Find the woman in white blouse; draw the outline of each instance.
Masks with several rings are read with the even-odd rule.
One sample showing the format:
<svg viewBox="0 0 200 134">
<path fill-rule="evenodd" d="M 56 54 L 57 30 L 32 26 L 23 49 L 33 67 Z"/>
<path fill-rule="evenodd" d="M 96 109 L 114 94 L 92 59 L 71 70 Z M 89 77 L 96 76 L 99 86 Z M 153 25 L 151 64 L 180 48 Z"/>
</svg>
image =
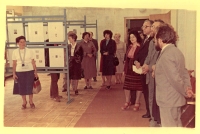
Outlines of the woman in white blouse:
<svg viewBox="0 0 200 134">
<path fill-rule="evenodd" d="M 35 108 L 35 106 L 33 102 L 33 92 L 32 94 L 34 79 L 36 77 L 38 77 L 37 73 L 36 66 L 34 58 L 34 54 L 32 50 L 27 48 L 26 45 L 26 39 L 24 36 L 20 36 L 16 38 L 16 42 L 18 45 L 20 47 L 14 50 L 12 55 L 13 65 L 13 79 L 18 82 L 19 93 L 22 97 L 23 102 L 22 107 L 22 109 L 26 109 L 27 102 L 26 97 L 26 95 L 29 95 L 29 103 L 31 108 Z"/>
</svg>

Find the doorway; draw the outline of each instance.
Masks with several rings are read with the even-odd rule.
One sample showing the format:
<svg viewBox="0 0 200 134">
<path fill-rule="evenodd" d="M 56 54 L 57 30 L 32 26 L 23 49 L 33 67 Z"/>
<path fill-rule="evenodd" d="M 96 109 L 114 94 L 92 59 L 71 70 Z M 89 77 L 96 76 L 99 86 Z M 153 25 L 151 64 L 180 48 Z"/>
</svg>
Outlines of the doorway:
<svg viewBox="0 0 200 134">
<path fill-rule="evenodd" d="M 125 32 L 124 37 L 124 41 L 127 45 L 128 41 L 127 39 L 128 37 L 128 32 L 131 30 L 135 30 L 139 32 L 142 32 L 142 29 L 141 28 L 143 24 L 144 20 L 148 19 L 150 17 L 146 16 L 148 17 L 133 18 L 125 18 L 127 17 L 124 18 L 125 24 L 125 29 L 124 34 Z"/>
</svg>

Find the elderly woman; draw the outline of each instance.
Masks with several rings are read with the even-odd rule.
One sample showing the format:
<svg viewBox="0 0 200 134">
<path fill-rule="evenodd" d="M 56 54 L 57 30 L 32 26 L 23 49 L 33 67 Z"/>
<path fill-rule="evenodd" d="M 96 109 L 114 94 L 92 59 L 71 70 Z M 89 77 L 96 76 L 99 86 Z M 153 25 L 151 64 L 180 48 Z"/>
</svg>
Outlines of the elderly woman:
<svg viewBox="0 0 200 134">
<path fill-rule="evenodd" d="M 69 61 L 69 78 L 70 78 L 73 91 L 75 91 L 75 95 L 78 95 L 78 88 L 77 90 L 78 84 L 78 80 L 82 79 L 81 78 L 82 69 L 81 68 L 81 64 L 83 57 L 83 50 L 81 46 L 81 45 L 76 43 L 77 37 L 78 36 L 74 33 L 70 33 L 68 36 L 68 39 L 70 43 L 68 46 L 68 51 L 69 51 L 68 53 L 70 58 Z"/>
<path fill-rule="evenodd" d="M 121 84 L 122 82 L 122 74 L 124 71 L 124 57 L 126 50 L 126 44 L 124 42 L 120 41 L 120 39 L 121 35 L 119 33 L 115 33 L 114 38 L 114 39 L 116 43 L 117 48 L 116 52 L 116 56 L 117 56 L 119 60 L 119 64 L 116 68 L 116 72 L 115 74 L 116 80 L 116 84 Z"/>
<path fill-rule="evenodd" d="M 92 78 L 96 76 L 96 71 L 97 73 L 95 59 L 96 54 L 96 50 L 95 46 L 92 41 L 88 40 L 90 39 L 90 33 L 86 32 L 85 31 L 82 35 L 82 39 L 83 39 L 79 44 L 83 49 L 83 54 L 82 67 L 84 71 L 84 75 L 86 86 L 85 85 L 84 89 L 93 89 L 91 85 L 91 82 Z"/>
<path fill-rule="evenodd" d="M 116 71 L 114 64 L 114 56 L 116 52 L 116 44 L 114 40 L 112 40 L 112 37 L 113 33 L 109 30 L 105 30 L 103 33 L 103 34 L 105 38 L 105 39 L 102 40 L 100 44 L 100 51 L 102 58 L 102 76 L 106 76 L 107 81 L 107 85 L 106 89 L 110 89 L 111 83 L 112 74 L 113 75 L 115 75 L 115 69 Z"/>
<path fill-rule="evenodd" d="M 38 77 L 37 73 L 36 66 L 34 58 L 34 52 L 30 49 L 26 47 L 26 39 L 24 36 L 20 36 L 16 38 L 16 43 L 18 44 L 19 48 L 15 49 L 12 54 L 13 66 L 13 79 L 18 82 L 19 93 L 22 97 L 23 102 L 22 107 L 22 109 L 26 109 L 27 102 L 26 97 L 26 95 L 29 95 L 29 103 L 31 108 L 35 108 L 35 106 L 33 102 L 33 95 L 32 91 L 33 89 L 34 77 Z"/>
<path fill-rule="evenodd" d="M 126 102 L 123 107 L 120 108 L 123 110 L 125 110 L 129 108 L 131 104 L 130 99 L 130 92 L 131 90 L 135 90 L 136 92 L 136 99 L 135 104 L 133 109 L 134 111 L 138 111 L 139 110 L 140 102 L 140 98 L 142 91 L 141 75 L 136 73 L 132 70 L 132 66 L 134 62 L 134 57 L 137 55 L 140 48 L 140 43 L 141 45 L 142 40 L 138 32 L 136 31 L 130 31 L 128 39 L 128 43 L 129 45 L 126 53 L 126 57 L 124 70 L 125 74 L 125 79 L 123 88 L 124 90 L 126 101 Z"/>
</svg>

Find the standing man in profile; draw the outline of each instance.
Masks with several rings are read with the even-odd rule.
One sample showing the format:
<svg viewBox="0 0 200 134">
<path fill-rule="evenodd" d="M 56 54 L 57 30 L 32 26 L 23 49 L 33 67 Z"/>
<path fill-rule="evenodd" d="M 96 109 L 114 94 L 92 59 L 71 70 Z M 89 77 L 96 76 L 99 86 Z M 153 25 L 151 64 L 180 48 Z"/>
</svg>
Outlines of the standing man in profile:
<svg viewBox="0 0 200 134">
<path fill-rule="evenodd" d="M 143 33 L 143 34 L 147 36 L 146 37 L 144 40 L 143 44 L 142 44 L 138 53 L 135 58 L 134 65 L 135 63 L 136 68 L 138 68 L 142 67 L 146 58 L 148 54 L 148 50 L 150 41 L 154 38 L 151 35 L 151 27 L 153 23 L 153 21 L 151 20 L 145 20 L 142 27 Z M 148 99 L 148 85 L 146 83 L 146 74 L 141 74 L 141 79 L 143 91 L 145 101 L 146 109 L 146 114 L 143 115 L 142 118 L 150 118 L 149 102 Z"/>
<path fill-rule="evenodd" d="M 162 50 L 161 51 L 156 63 L 155 73 L 156 89 L 156 100 L 160 110 L 160 115 L 161 119 L 162 127 L 181 127 L 182 123 L 180 119 L 181 115 L 181 107 L 186 104 L 186 101 L 185 97 L 191 97 L 195 94 L 193 94 L 190 82 L 190 78 L 187 70 L 185 67 L 185 61 L 184 57 L 182 53 L 173 43 L 177 41 L 177 37 L 176 33 L 173 28 L 169 25 L 164 25 L 159 28 L 155 36 L 155 44 L 156 48 L 160 48 Z"/>
<path fill-rule="evenodd" d="M 155 88 L 155 80 L 152 76 L 152 67 L 156 62 L 158 55 L 160 51 L 157 51 L 154 44 L 154 40 L 151 40 L 150 44 L 149 45 L 148 54 L 144 62 L 144 64 L 142 68 L 144 74 L 146 74 L 146 84 L 148 84 L 149 97 L 149 101 L 150 117 L 151 115 L 150 120 L 150 127 L 154 127 L 158 126 L 159 123 L 160 124 L 161 123 L 157 120 L 159 119 L 154 119 L 154 117 L 152 115 L 153 104 L 153 100 Z M 152 32 L 152 36 L 155 36 L 156 30 L 157 32 L 158 27 L 164 24 L 164 21 L 160 20 L 155 20 L 151 28 Z M 158 124 L 156 123 L 158 122 Z"/>
<path fill-rule="evenodd" d="M 97 63 L 98 53 L 98 43 L 96 39 L 93 39 L 93 32 L 90 31 L 89 34 L 90 32 L 90 41 L 92 41 L 95 46 L 96 50 L 95 63 Z M 93 77 L 93 79 L 96 83 L 97 81 L 96 77 Z"/>
</svg>

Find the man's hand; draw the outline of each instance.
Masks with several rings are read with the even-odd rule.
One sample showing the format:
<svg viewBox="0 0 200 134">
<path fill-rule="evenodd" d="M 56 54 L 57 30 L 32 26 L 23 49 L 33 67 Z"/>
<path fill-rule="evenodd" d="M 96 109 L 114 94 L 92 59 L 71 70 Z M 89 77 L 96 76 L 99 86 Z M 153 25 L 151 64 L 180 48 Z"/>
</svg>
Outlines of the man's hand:
<svg viewBox="0 0 200 134">
<path fill-rule="evenodd" d="M 188 87 L 186 91 L 186 94 L 188 98 L 190 98 L 194 96 L 194 94 L 191 88 Z"/>
<path fill-rule="evenodd" d="M 149 71 L 148 65 L 146 64 L 145 63 L 142 67 L 142 73 L 145 74 Z"/>
<path fill-rule="evenodd" d="M 155 71 L 156 65 L 152 65 L 152 70 Z"/>
<path fill-rule="evenodd" d="M 155 71 L 152 72 L 152 77 L 155 78 Z"/>
</svg>

